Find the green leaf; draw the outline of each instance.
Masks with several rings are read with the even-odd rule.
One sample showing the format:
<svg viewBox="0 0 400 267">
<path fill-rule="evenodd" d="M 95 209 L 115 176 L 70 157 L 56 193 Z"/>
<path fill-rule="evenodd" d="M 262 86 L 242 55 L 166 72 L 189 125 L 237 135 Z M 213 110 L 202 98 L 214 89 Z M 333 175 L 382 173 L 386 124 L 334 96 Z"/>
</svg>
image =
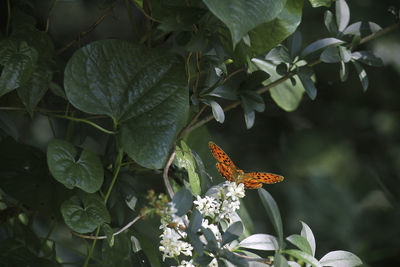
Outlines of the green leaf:
<svg viewBox="0 0 400 267">
<path fill-rule="evenodd" d="M 153 241 L 146 237 L 138 233 L 135 233 L 135 236 L 139 241 L 143 251 L 150 263 L 150 267 L 160 267 L 161 265 L 159 259 L 159 254 L 158 247 L 155 246 Z"/>
<path fill-rule="evenodd" d="M 121 267 L 128 267 L 132 266 L 131 257 L 131 242 L 129 237 L 127 233 L 122 233 L 115 236 L 114 246 L 109 246 L 107 241 L 103 241 L 102 248 L 102 253 L 103 265 L 106 267 L 112 267 L 116 266 Z"/>
<path fill-rule="evenodd" d="M 133 235 L 130 237 L 131 241 L 132 250 L 135 254 L 136 253 L 142 250 L 139 240 L 134 236 Z"/>
<path fill-rule="evenodd" d="M 367 90 L 369 83 L 366 71 L 364 69 L 359 63 L 353 60 L 352 62 L 355 67 L 355 68 L 357 72 L 361 83 L 363 88 L 364 92 Z"/>
<path fill-rule="evenodd" d="M 339 251 L 332 251 L 328 253 L 320 259 L 320 263 L 322 266 L 343 267 L 350 267 L 362 265 L 362 261 L 354 254 L 350 252 L 338 250 Z"/>
<path fill-rule="evenodd" d="M 251 41 L 251 47 L 250 49 L 256 57 L 257 56 L 263 54 L 278 45 L 289 36 L 295 32 L 301 21 L 302 17 L 303 0 L 287 0 L 284 7 L 277 17 L 273 20 L 269 22 L 261 24 L 249 32 L 249 36 Z"/>
<path fill-rule="evenodd" d="M 282 248 L 283 240 L 283 233 L 282 222 L 279 210 L 277 205 L 275 201 L 272 197 L 265 189 L 261 188 L 257 190 L 260 197 L 262 203 L 276 232 L 278 236 L 279 244 L 279 248 Z"/>
<path fill-rule="evenodd" d="M 296 31 L 287 39 L 288 45 L 288 49 L 290 53 L 290 56 L 292 60 L 300 53 L 302 45 L 302 36 L 300 32 L 301 31 Z"/>
<path fill-rule="evenodd" d="M 310 227 L 305 223 L 301 221 L 300 221 L 302 225 L 301 236 L 305 238 L 306 238 L 311 249 L 312 253 L 311 255 L 315 256 L 316 246 L 315 239 L 312 231 Z"/>
<path fill-rule="evenodd" d="M 221 251 L 220 255 L 231 263 L 234 265 L 232 266 L 243 267 L 247 267 L 249 266 L 249 262 L 245 259 L 230 251 L 226 249 L 225 249 Z"/>
<path fill-rule="evenodd" d="M 252 249 L 261 250 L 271 251 L 272 250 L 278 250 L 279 248 L 278 242 L 276 238 L 276 237 L 266 234 L 255 234 L 246 238 L 239 243 L 239 247 Z"/>
<path fill-rule="evenodd" d="M 277 267 L 292 267 L 294 266 L 289 266 L 288 262 L 285 257 L 281 254 L 280 253 L 279 251 L 276 251 L 274 255 L 274 265 L 272 266 Z"/>
<path fill-rule="evenodd" d="M 206 96 L 210 96 L 217 97 L 233 101 L 238 99 L 237 92 L 234 87 L 233 89 L 229 84 L 225 83 L 224 84 L 217 87 L 211 91 L 204 95 Z"/>
<path fill-rule="evenodd" d="M 64 85 L 68 99 L 75 107 L 87 113 L 94 114 L 106 114 L 116 122 L 122 122 L 132 118 L 148 119 L 155 109 L 169 110 L 162 104 L 173 101 L 171 98 L 178 98 L 175 93 L 187 90 L 183 65 L 175 56 L 162 50 L 150 49 L 121 40 L 101 40 L 92 43 L 76 51 L 67 64 L 64 76 Z"/>
<path fill-rule="evenodd" d="M 317 90 L 315 86 L 314 82 L 312 79 L 312 75 L 314 74 L 311 68 L 307 67 L 302 67 L 298 68 L 298 75 L 306 91 L 306 92 L 310 98 L 310 99 L 314 100 L 315 99 L 317 94 Z"/>
<path fill-rule="evenodd" d="M 190 191 L 184 187 L 182 187 L 174 196 L 172 200 L 172 201 L 175 205 L 175 207 L 177 210 L 176 215 L 179 216 L 179 217 L 184 215 L 191 209 L 192 205 L 192 195 Z"/>
<path fill-rule="evenodd" d="M 54 178 L 65 186 L 70 189 L 77 187 L 88 193 L 93 193 L 99 190 L 103 182 L 104 176 L 104 172 L 102 164 L 98 156 L 91 152 L 84 149 L 77 160 L 78 153 L 75 147 L 71 144 L 62 140 L 53 139 L 48 145 L 47 150 L 47 161 L 50 171 Z"/>
<path fill-rule="evenodd" d="M 208 266 L 208 265 L 214 258 L 205 254 L 200 255 L 202 256 L 198 256 L 195 258 L 195 262 L 201 266 Z"/>
<path fill-rule="evenodd" d="M 195 196 L 200 194 L 201 190 L 200 185 L 200 180 L 199 176 L 196 171 L 196 162 L 192 154 L 191 150 L 183 140 L 180 143 L 180 148 L 178 145 L 176 148 L 176 152 L 175 163 L 176 161 L 178 167 L 181 168 L 185 168 L 188 174 L 189 181 L 192 191 Z"/>
<path fill-rule="evenodd" d="M 38 53 L 34 48 L 29 46 L 26 42 L 13 39 L 3 39 L 0 43 L 0 63 L 3 67 L 0 78 L 0 96 L 1 96 L 23 85 L 30 79 L 32 75 L 35 70 L 38 57 Z"/>
<path fill-rule="evenodd" d="M 15 123 L 5 111 L 0 111 L 0 130 L 4 132 L 7 136 L 11 136 L 16 142 L 19 137 L 19 135 L 18 130 L 15 124 Z"/>
<path fill-rule="evenodd" d="M 277 105 L 286 111 L 291 111 L 295 110 L 298 106 L 301 100 L 303 94 L 305 90 L 300 81 L 297 75 L 293 77 L 297 81 L 295 86 L 288 80 L 277 85 L 271 88 L 270 91 L 271 96 Z M 266 72 L 271 74 L 272 82 L 277 80 L 282 77 L 276 73 L 275 70 L 276 66 L 266 61 L 258 59 L 252 59 L 252 62 L 256 64 L 257 67 Z M 268 85 L 267 81 L 263 84 Z"/>
<path fill-rule="evenodd" d="M 121 141 L 123 147 L 130 157 L 142 166 L 152 169 L 160 169 L 165 165 L 171 149 L 174 144 L 176 137 L 186 122 L 189 108 L 189 97 L 187 87 L 183 85 L 161 103 L 157 104 L 152 110 L 137 116 L 124 123 L 121 128 Z M 175 84 L 184 77 L 183 73 L 181 77 L 171 77 L 171 83 Z M 147 99 L 152 102 L 157 102 L 159 96 L 157 92 L 153 94 L 154 99 Z M 141 105 L 148 107 L 145 103 L 140 101 Z M 173 91 L 174 87 L 169 89 Z"/>
<path fill-rule="evenodd" d="M 233 45 L 236 45 L 250 30 L 263 23 L 273 20 L 282 10 L 287 0 L 237 0 L 233 2 L 230 0 L 221 0 L 217 1 L 211 0 L 203 0 L 211 12 L 222 21 L 229 28 L 232 37 Z"/>
<path fill-rule="evenodd" d="M 309 0 L 310 3 L 314 8 L 323 6 L 328 7 L 330 7 L 332 3 L 335 0 Z"/>
<path fill-rule="evenodd" d="M 340 64 L 340 69 L 339 73 L 341 81 L 343 82 L 347 80 L 349 72 L 349 68 L 348 65 L 341 61 Z"/>
<path fill-rule="evenodd" d="M 364 37 L 371 34 L 379 31 L 383 29 L 377 24 L 373 22 L 365 21 L 360 21 L 362 22 L 357 22 L 350 25 L 343 31 L 344 36 L 345 35 L 358 35 L 362 37 Z"/>
<path fill-rule="evenodd" d="M 113 247 L 115 239 L 115 237 L 114 237 L 112 228 L 107 224 L 103 224 L 102 227 L 102 229 L 107 238 L 107 240 L 109 247 Z"/>
<path fill-rule="evenodd" d="M 324 13 L 324 21 L 325 25 L 328 30 L 332 35 L 336 35 L 338 33 L 338 29 L 336 23 L 335 19 L 334 21 L 334 16 L 332 12 L 328 10 Z"/>
<path fill-rule="evenodd" d="M 207 242 L 207 248 L 213 252 L 214 253 L 216 253 L 219 249 L 219 245 L 213 232 L 208 228 L 201 227 L 201 231 L 203 234 Z"/>
<path fill-rule="evenodd" d="M 265 57 L 266 60 L 269 60 L 273 61 L 291 63 L 292 61 L 292 59 L 287 48 L 285 46 L 281 45 L 279 45 L 271 50 Z"/>
<path fill-rule="evenodd" d="M 313 252 L 310 245 L 305 237 L 302 237 L 304 236 L 294 234 L 286 238 L 289 242 L 296 246 L 301 250 L 307 253 L 308 254 L 313 255 Z"/>
<path fill-rule="evenodd" d="M 379 67 L 384 65 L 383 64 L 382 59 L 374 55 L 372 52 L 368 51 L 356 51 L 358 52 L 354 52 L 351 54 L 351 58 L 361 63 L 371 66 L 375 66 Z"/>
<path fill-rule="evenodd" d="M 228 243 L 229 243 L 238 238 L 242 235 L 244 229 L 241 221 L 236 221 L 229 226 L 223 234 L 221 243 L 221 247 Z"/>
<path fill-rule="evenodd" d="M 318 51 L 319 50 L 326 48 L 330 46 L 336 46 L 344 43 L 344 41 L 334 38 L 325 38 L 316 41 L 307 46 L 302 52 L 300 56 L 305 57 L 310 54 Z"/>
<path fill-rule="evenodd" d="M 192 213 L 189 224 L 189 230 L 195 233 L 196 233 L 198 229 L 200 229 L 202 222 L 202 216 L 200 212 L 195 208 L 192 211 Z"/>
<path fill-rule="evenodd" d="M 321 61 L 322 61 L 326 63 L 337 63 L 342 61 L 345 63 L 349 62 L 351 59 L 351 53 L 346 47 L 340 46 L 332 46 L 327 48 L 321 53 L 320 57 Z"/>
<path fill-rule="evenodd" d="M 348 6 L 345 0 L 336 0 L 335 6 L 336 16 L 336 20 L 339 32 L 342 32 L 347 26 L 349 22 L 350 18 L 350 11 Z"/>
<path fill-rule="evenodd" d="M 243 108 L 244 112 L 245 120 L 247 129 L 249 129 L 254 125 L 255 117 L 255 110 L 259 112 L 263 112 L 265 108 L 265 104 L 264 101 L 260 95 L 253 91 L 246 90 L 241 92 L 241 104 Z"/>
<path fill-rule="evenodd" d="M 61 206 L 61 212 L 65 222 L 71 229 L 79 233 L 86 233 L 94 231 L 96 228 L 104 223 L 110 223 L 110 216 L 106 207 L 102 199 L 98 196 L 94 194 L 81 193 L 79 197 L 75 196 L 63 202 Z"/>
<path fill-rule="evenodd" d="M 322 267 L 322 266 L 318 261 L 317 259 L 303 251 L 295 249 L 290 249 L 292 250 L 283 250 L 283 253 L 287 254 L 296 258 L 306 263 L 310 264 L 315 267 Z"/>
<path fill-rule="evenodd" d="M 217 102 L 213 100 L 209 100 L 210 106 L 211 104 L 212 112 L 214 117 L 217 122 L 222 123 L 224 122 L 225 118 L 224 112 L 222 108 Z"/>
</svg>

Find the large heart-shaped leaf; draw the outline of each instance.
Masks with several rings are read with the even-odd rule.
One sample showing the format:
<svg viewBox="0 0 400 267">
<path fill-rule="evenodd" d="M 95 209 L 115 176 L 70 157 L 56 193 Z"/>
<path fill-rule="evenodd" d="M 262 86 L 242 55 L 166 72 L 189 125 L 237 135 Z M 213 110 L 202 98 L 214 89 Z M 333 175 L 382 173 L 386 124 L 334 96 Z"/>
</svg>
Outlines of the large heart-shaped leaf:
<svg viewBox="0 0 400 267">
<path fill-rule="evenodd" d="M 249 36 L 251 41 L 251 45 L 250 49 L 255 55 L 259 55 L 264 53 L 275 47 L 288 37 L 290 35 L 295 32 L 301 21 L 302 15 L 303 0 L 287 0 L 287 1 L 284 7 L 277 17 L 271 21 L 260 25 L 253 29 L 249 32 Z"/>
<path fill-rule="evenodd" d="M 13 39 L 5 39 L 0 42 L 0 63 L 3 67 L 0 78 L 0 96 L 1 96 L 22 85 L 30 78 L 35 69 L 36 64 L 38 56 L 37 51 L 33 47 L 29 46 L 26 42 Z"/>
<path fill-rule="evenodd" d="M 170 96 L 186 87 L 183 66 L 176 57 L 162 50 L 154 49 L 150 50 L 138 45 L 119 40 L 102 40 L 91 43 L 74 53 L 66 67 L 64 84 L 67 97 L 72 104 L 79 109 L 91 114 L 105 114 L 109 116 L 116 122 L 122 122 L 134 117 L 140 116 L 162 106 L 164 102 L 171 102 Z"/>
<path fill-rule="evenodd" d="M 54 139 L 49 144 L 47 150 L 47 160 L 50 172 L 56 180 L 63 184 L 70 189 L 77 187 L 89 193 L 93 193 L 100 189 L 104 178 L 104 169 L 98 156 L 84 149 L 77 160 L 78 153 L 75 147 L 66 141 Z"/>
<path fill-rule="evenodd" d="M 228 0 L 203 0 L 203 1 L 214 15 L 224 22 L 231 32 L 232 40 L 234 45 L 238 43 L 250 30 L 263 23 L 273 20 L 281 11 L 285 5 L 286 0 L 238 0 L 234 1 Z"/>
<path fill-rule="evenodd" d="M 82 193 L 79 197 L 75 196 L 70 199 L 63 202 L 61 206 L 61 212 L 65 222 L 71 229 L 79 233 L 85 233 L 94 231 L 97 227 L 104 223 L 110 223 L 110 216 L 106 207 L 102 199 L 98 196 L 94 194 L 90 194 Z"/>
</svg>

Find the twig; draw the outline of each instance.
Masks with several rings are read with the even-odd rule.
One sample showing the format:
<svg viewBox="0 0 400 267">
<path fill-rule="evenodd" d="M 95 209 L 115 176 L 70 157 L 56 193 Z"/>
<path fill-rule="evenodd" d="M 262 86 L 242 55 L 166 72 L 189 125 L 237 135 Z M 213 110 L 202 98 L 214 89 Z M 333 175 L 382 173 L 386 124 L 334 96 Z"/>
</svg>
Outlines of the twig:
<svg viewBox="0 0 400 267">
<path fill-rule="evenodd" d="M 88 34 L 94 30 L 109 14 L 113 9 L 115 5 L 116 1 L 112 6 L 93 23 L 86 31 L 78 33 L 76 37 L 71 41 L 63 47 L 61 49 L 57 50 L 56 54 L 58 55 L 62 53 L 71 46 L 78 41 L 84 36 Z"/>
<path fill-rule="evenodd" d="M 161 23 L 162 22 L 158 20 L 147 14 L 144 9 L 137 4 L 136 1 L 132 0 L 131 1 L 139 10 L 144 16 L 150 20 L 154 21 L 155 22 Z"/>
<path fill-rule="evenodd" d="M 119 235 L 120 234 L 129 228 L 140 219 L 145 215 L 143 214 L 141 215 L 139 215 L 136 217 L 131 221 L 119 230 L 117 232 L 113 233 L 113 236 Z M 80 234 L 76 232 L 72 232 L 73 235 L 86 239 L 98 240 L 107 239 L 107 236 L 92 236 Z"/>
<path fill-rule="evenodd" d="M 361 39 L 360 44 L 363 44 L 379 37 L 382 35 L 395 30 L 400 27 L 400 23 L 396 23 L 377 32 L 371 34 Z M 272 82 L 266 86 L 255 91 L 259 94 L 262 94 L 266 92 L 271 88 L 276 86 L 293 77 L 296 73 L 292 71 L 284 76 Z M 212 115 L 209 115 L 192 126 L 184 133 L 186 134 L 202 126 L 214 118 Z M 224 112 L 226 112 L 240 105 L 241 101 L 237 101 L 223 108 Z M 320 59 L 311 62 L 306 65 L 310 67 L 321 63 Z"/>
<path fill-rule="evenodd" d="M 56 3 L 59 0 L 53 0 L 53 1 L 49 10 L 48 16 L 46 21 L 45 32 L 48 32 L 49 28 L 50 20 L 50 16 Z"/>
<path fill-rule="evenodd" d="M 73 121 L 86 123 L 105 133 L 114 135 L 118 133 L 115 131 L 111 131 L 104 128 L 93 122 L 86 119 L 73 117 L 69 116 L 61 115 L 57 115 L 47 114 L 47 115 L 58 118 L 67 119 Z"/>
<path fill-rule="evenodd" d="M 169 195 L 171 199 L 173 198 L 174 194 L 172 187 L 169 181 L 168 174 L 169 169 L 175 157 L 176 153 L 175 144 L 173 146 L 173 150 L 164 168 L 163 173 L 163 177 L 164 183 L 167 189 Z"/>
</svg>

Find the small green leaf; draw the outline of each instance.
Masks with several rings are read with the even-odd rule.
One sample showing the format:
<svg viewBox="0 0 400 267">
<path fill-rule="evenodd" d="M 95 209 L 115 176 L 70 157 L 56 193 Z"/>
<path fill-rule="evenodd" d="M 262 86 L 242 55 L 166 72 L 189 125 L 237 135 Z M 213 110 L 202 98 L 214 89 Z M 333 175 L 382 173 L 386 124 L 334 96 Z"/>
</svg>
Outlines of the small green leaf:
<svg viewBox="0 0 400 267">
<path fill-rule="evenodd" d="M 336 23 L 334 19 L 334 16 L 332 12 L 328 10 L 324 13 L 324 22 L 326 27 L 331 34 L 335 36 L 338 32 L 338 29 Z"/>
<path fill-rule="evenodd" d="M 219 245 L 213 232 L 208 228 L 201 227 L 201 231 L 203 234 L 207 242 L 207 248 L 213 252 L 214 253 L 216 253 L 219 249 Z"/>
<path fill-rule="evenodd" d="M 351 53 L 346 47 L 340 46 L 332 46 L 327 48 L 321 53 L 320 57 L 321 61 L 322 61 L 326 63 L 337 63 L 342 61 L 345 63 L 349 62 L 351 59 Z"/>
<path fill-rule="evenodd" d="M 287 74 L 288 72 L 288 67 L 286 63 L 281 63 L 276 67 L 276 71 L 279 75 L 283 76 Z"/>
<path fill-rule="evenodd" d="M 229 84 L 226 83 L 222 85 L 217 87 L 205 95 L 208 96 L 212 96 L 221 98 L 234 101 L 238 99 L 237 92 L 234 87 L 233 89 Z"/>
<path fill-rule="evenodd" d="M 252 249 L 269 251 L 274 250 L 278 250 L 279 248 L 278 242 L 276 238 L 274 236 L 266 234 L 255 234 L 246 238 L 239 243 L 239 247 L 247 248 Z"/>
<path fill-rule="evenodd" d="M 270 91 L 271 96 L 277 105 L 286 111 L 291 111 L 295 110 L 298 106 L 302 98 L 302 96 L 305 90 L 300 81 L 297 75 L 293 78 L 297 80 L 295 87 L 289 80 L 283 82 L 278 85 L 271 88 Z M 254 58 L 252 61 L 258 67 L 262 70 L 266 72 L 271 74 L 271 81 L 275 81 L 283 77 L 277 74 L 276 74 L 275 70 L 276 66 L 266 61 Z M 268 82 L 264 82 L 264 86 L 268 84 Z"/>
<path fill-rule="evenodd" d="M 315 99 L 317 94 L 317 90 L 311 77 L 314 74 L 311 68 L 307 67 L 300 67 L 302 68 L 298 68 L 298 75 L 304 88 L 305 88 L 306 92 L 310 98 L 310 99 L 314 100 Z"/>
<path fill-rule="evenodd" d="M 19 137 L 18 129 L 17 128 L 14 122 L 6 112 L 2 111 L 0 111 L 0 130 L 4 132 L 6 135 L 11 136 L 16 142 Z"/>
<path fill-rule="evenodd" d="M 373 22 L 365 21 L 360 21 L 362 22 L 357 22 L 350 25 L 343 31 L 344 36 L 345 35 L 358 35 L 362 37 L 364 37 L 371 34 L 379 31 L 383 29 L 377 24 Z"/>
<path fill-rule="evenodd" d="M 211 106 L 213 115 L 216 121 L 220 123 L 223 123 L 225 119 L 225 115 L 223 110 L 222 108 L 217 102 L 213 100 L 209 100 L 209 102 Z"/>
<path fill-rule="evenodd" d="M 287 41 L 288 43 L 288 49 L 290 53 L 290 56 L 292 60 L 300 53 L 302 45 L 302 36 L 300 32 L 298 30 L 292 34 L 288 39 Z"/>
<path fill-rule="evenodd" d="M 135 233 L 135 237 L 138 239 L 142 249 L 147 258 L 149 262 L 151 267 L 160 267 L 161 265 L 159 259 L 159 255 L 158 246 L 154 246 L 154 241 L 138 233 Z"/>
<path fill-rule="evenodd" d="M 125 200 L 126 203 L 129 208 L 133 211 L 135 210 L 135 208 L 137 201 L 138 200 L 136 196 L 132 195 L 129 195 Z"/>
<path fill-rule="evenodd" d="M 130 237 L 131 241 L 132 250 L 135 254 L 136 253 L 142 250 L 139 240 L 134 236 L 133 235 Z"/>
<path fill-rule="evenodd" d="M 172 200 L 172 201 L 175 205 L 175 207 L 177 210 L 176 215 L 179 216 L 179 217 L 184 215 L 191 209 L 192 205 L 192 195 L 190 191 L 184 187 L 181 187 L 181 188 L 174 196 Z"/>
<path fill-rule="evenodd" d="M 310 54 L 318 51 L 322 49 L 326 48 L 330 46 L 334 46 L 339 45 L 344 43 L 344 41 L 334 38 L 325 38 L 316 41 L 307 46 L 302 52 L 300 56 L 305 57 Z"/>
<path fill-rule="evenodd" d="M 338 30 L 341 32 L 346 28 L 349 22 L 350 18 L 350 11 L 348 6 L 345 0 L 336 0 L 335 6 L 336 14 L 336 19 L 338 27 Z"/>
<path fill-rule="evenodd" d="M 195 196 L 200 194 L 201 190 L 200 185 L 200 180 L 199 176 L 196 171 L 196 162 L 194 158 L 191 150 L 183 140 L 180 143 L 180 148 L 178 145 L 176 148 L 176 155 L 175 159 L 178 167 L 186 169 L 186 170 L 188 174 L 189 181 L 192 191 Z"/>
<path fill-rule="evenodd" d="M 229 0 L 222 0 L 218 1 L 208 0 L 203 0 L 203 1 L 211 12 L 222 21 L 229 28 L 232 37 L 233 45 L 236 45 L 250 30 L 263 23 L 273 20 L 282 10 L 287 0 L 253 0 L 249 1 L 243 0 L 238 0 L 233 2 Z"/>
<path fill-rule="evenodd" d="M 227 228 L 222 237 L 221 247 L 228 243 L 229 243 L 238 238 L 242 235 L 244 229 L 241 221 L 236 221 Z"/>
<path fill-rule="evenodd" d="M 47 161 L 50 171 L 54 178 L 65 186 L 70 189 L 77 187 L 89 193 L 93 193 L 99 190 L 103 182 L 104 176 L 104 172 L 102 164 L 98 156 L 91 152 L 84 149 L 77 160 L 78 153 L 75 147 L 71 144 L 62 140 L 53 139 L 49 144 L 47 148 Z"/>
<path fill-rule="evenodd" d="M 302 225 L 301 236 L 307 239 L 308 243 L 310 246 L 312 251 L 312 255 L 315 256 L 316 246 L 315 239 L 312 231 L 310 227 L 305 223 L 301 221 L 300 221 Z"/>
<path fill-rule="evenodd" d="M 354 61 L 352 61 L 352 62 L 355 67 L 359 77 L 361 83 L 364 91 L 364 93 L 367 89 L 369 84 L 367 74 L 363 67 L 358 62 Z"/>
<path fill-rule="evenodd" d="M 304 236 L 294 234 L 286 238 L 289 242 L 296 246 L 301 250 L 307 253 L 308 254 L 313 255 L 313 252 L 310 245 L 305 237 L 302 237 Z"/>
<path fill-rule="evenodd" d="M 208 266 L 208 265 L 214 258 L 205 254 L 200 255 L 202 256 L 198 256 L 195 258 L 195 262 L 201 266 Z"/>
<path fill-rule="evenodd" d="M 334 0 L 309 0 L 309 1 L 314 8 L 323 6 L 328 7 L 330 7 Z"/>
<path fill-rule="evenodd" d="M 283 250 L 283 253 L 287 254 L 304 262 L 310 264 L 315 267 L 322 267 L 322 265 L 318 262 L 319 261 L 309 254 L 306 253 L 300 250 L 294 249 L 290 249 L 292 250 Z"/>
<path fill-rule="evenodd" d="M 368 51 L 356 51 L 358 52 L 354 52 L 351 54 L 351 58 L 361 63 L 371 66 L 375 66 L 379 67 L 384 65 L 383 64 L 382 59 L 374 55 L 372 52 Z"/>
<path fill-rule="evenodd" d="M 265 57 L 266 60 L 270 60 L 273 61 L 290 63 L 292 60 L 288 50 L 285 46 L 281 45 L 279 45 L 271 50 Z"/>
<path fill-rule="evenodd" d="M 221 256 L 230 262 L 235 266 L 240 267 L 248 267 L 249 265 L 248 261 L 242 257 L 241 257 L 230 251 L 226 249 L 223 249 L 220 254 Z"/>
<path fill-rule="evenodd" d="M 278 236 L 279 244 L 279 248 L 282 248 L 283 240 L 283 233 L 282 222 L 279 210 L 277 205 L 275 201 L 272 197 L 265 189 L 261 188 L 257 190 L 261 200 L 261 201 L 265 209 L 266 210 L 272 224 Z"/>
<path fill-rule="evenodd" d="M 320 263 L 322 266 L 343 267 L 350 267 L 362 265 L 362 261 L 354 254 L 350 252 L 338 250 L 339 251 L 332 251 L 328 253 L 320 259 Z"/>
<path fill-rule="evenodd" d="M 349 68 L 348 65 L 341 61 L 340 64 L 340 69 L 339 73 L 341 81 L 343 82 L 347 80 L 349 72 Z"/>
<path fill-rule="evenodd" d="M 192 232 L 196 233 L 198 229 L 200 229 L 202 222 L 202 216 L 200 212 L 195 208 L 192 211 L 192 213 L 189 224 L 189 230 L 193 231 Z"/>
<path fill-rule="evenodd" d="M 38 57 L 38 53 L 34 48 L 30 46 L 24 41 L 19 41 L 11 38 L 9 39 L 4 39 L 0 41 L 0 63 L 3 67 L 1 72 L 0 81 L 0 96 L 1 96 L 23 85 L 30 79 L 32 75 L 35 70 Z"/>
<path fill-rule="evenodd" d="M 291 267 L 293 266 L 289 266 L 288 262 L 285 257 L 281 254 L 280 253 L 279 251 L 276 251 L 274 255 L 274 265 L 272 266 L 277 267 Z"/>
<path fill-rule="evenodd" d="M 110 216 L 107 209 L 104 204 L 103 200 L 98 196 L 93 194 L 81 193 L 79 197 L 75 196 L 63 202 L 61 206 L 61 212 L 65 222 L 71 229 L 79 233 L 86 233 L 94 231 L 97 227 L 104 223 L 110 223 Z"/>
<path fill-rule="evenodd" d="M 112 228 L 107 224 L 103 224 L 102 227 L 102 229 L 107 238 L 108 244 L 111 247 L 113 247 L 114 243 L 114 234 Z"/>
</svg>

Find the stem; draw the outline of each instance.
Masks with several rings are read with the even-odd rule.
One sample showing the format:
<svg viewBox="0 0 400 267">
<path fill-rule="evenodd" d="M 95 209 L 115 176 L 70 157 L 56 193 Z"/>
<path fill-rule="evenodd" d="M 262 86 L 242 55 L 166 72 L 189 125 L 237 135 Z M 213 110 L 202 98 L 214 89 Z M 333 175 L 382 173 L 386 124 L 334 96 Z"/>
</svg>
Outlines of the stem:
<svg viewBox="0 0 400 267">
<path fill-rule="evenodd" d="M 174 194 L 173 190 L 169 181 L 168 174 L 169 169 L 175 157 L 176 153 L 175 147 L 175 143 L 174 142 L 173 149 L 173 150 L 169 159 L 164 168 L 163 173 L 163 177 L 164 183 L 167 189 L 169 195 L 171 199 L 173 198 Z"/>
<path fill-rule="evenodd" d="M 97 240 L 98 239 L 94 239 L 94 240 L 87 256 L 85 260 L 85 262 L 83 266 L 83 267 L 87 267 L 89 263 L 89 261 L 92 256 Z M 95 235 L 97 237 L 99 233 L 100 229 L 100 225 L 99 227 L 97 227 Z"/>
<path fill-rule="evenodd" d="M 86 123 L 92 126 L 105 133 L 115 135 L 113 134 L 117 134 L 117 132 L 115 131 L 111 131 L 104 128 L 93 122 L 86 119 L 73 117 L 64 115 L 49 115 L 58 118 L 68 119 L 69 120 L 73 121 Z"/>
<path fill-rule="evenodd" d="M 383 35 L 400 28 L 400 23 L 396 23 L 381 30 L 377 32 L 371 34 L 365 37 L 360 41 L 359 45 L 360 45 L 375 39 Z M 255 91 L 259 94 L 267 92 L 271 88 L 276 86 L 293 77 L 297 73 L 291 72 L 284 76 L 272 82 L 266 86 Z M 202 126 L 213 119 L 213 115 L 209 115 L 195 124 L 185 131 L 185 135 L 186 134 Z M 237 101 L 223 108 L 224 112 L 226 112 L 240 105 L 241 101 Z M 306 65 L 310 67 L 321 63 L 320 59 L 311 62 Z"/>
<path fill-rule="evenodd" d="M 48 16 L 46 21 L 45 32 L 48 32 L 49 28 L 50 20 L 50 16 L 53 9 L 55 5 L 58 0 L 53 0 L 52 4 L 50 8 Z"/>
<path fill-rule="evenodd" d="M 152 21 L 161 23 L 162 22 L 158 20 L 147 14 L 143 8 L 138 5 L 135 1 L 136 0 L 131 0 L 131 1 L 142 14 L 147 18 Z"/>
<path fill-rule="evenodd" d="M 57 221 L 55 220 L 53 220 L 52 224 L 47 234 L 43 240 L 40 246 L 39 252 L 40 251 L 42 251 L 45 245 L 47 240 L 49 240 L 49 238 L 51 234 L 55 228 L 57 224 Z"/>
</svg>

